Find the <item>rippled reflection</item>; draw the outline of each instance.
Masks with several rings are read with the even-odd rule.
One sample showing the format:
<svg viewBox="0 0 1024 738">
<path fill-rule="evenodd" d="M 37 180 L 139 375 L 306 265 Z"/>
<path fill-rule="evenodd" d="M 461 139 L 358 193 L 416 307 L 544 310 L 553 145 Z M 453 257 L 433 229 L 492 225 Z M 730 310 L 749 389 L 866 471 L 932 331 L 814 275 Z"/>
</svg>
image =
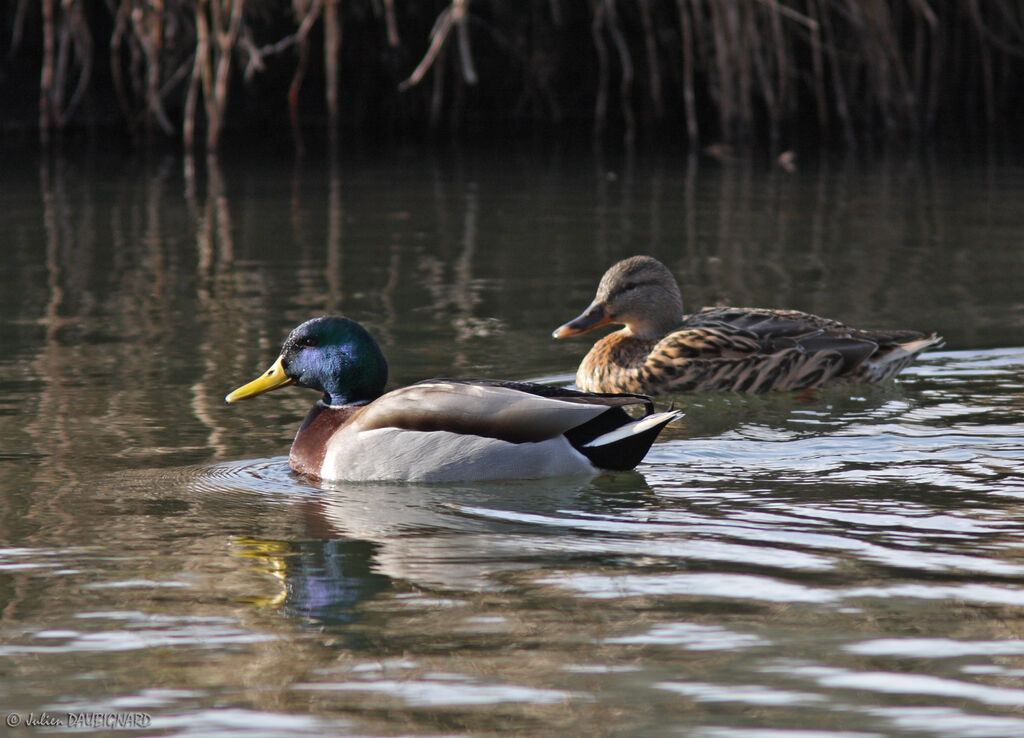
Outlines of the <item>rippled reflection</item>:
<svg viewBox="0 0 1024 738">
<path fill-rule="evenodd" d="M 447 156 L 344 157 L 280 168 L 267 162 L 60 160 L 4 169 L 29 179 L 5 178 L 0 294 L 0 652 L 4 711 L 147 711 L 154 730 L 179 735 L 453 734 L 774 736 L 1015 735 L 1024 732 L 1024 526 L 1019 503 L 1024 495 L 1024 341 L 1019 210 L 1024 179 L 1014 167 L 990 165 L 959 172 L 928 162 L 806 166 L 789 178 L 745 162 L 714 169 L 702 160 L 580 160 L 555 156 L 493 159 L 458 153 Z M 723 302 L 804 308 L 870 326 L 896 325 L 940 330 L 950 342 L 889 385 L 774 397 L 665 397 L 687 411 L 633 475 L 476 485 L 314 484 L 291 475 L 283 455 L 312 397 L 298 391 L 225 410 L 223 393 L 269 362 L 290 326 L 314 313 L 343 310 L 380 336 L 397 384 L 436 375 L 469 374 L 568 382 L 587 342 L 551 342 L 549 332 L 591 295 L 595 278 L 613 261 L 634 252 L 651 252 L 679 274 L 688 305 Z"/>
</svg>

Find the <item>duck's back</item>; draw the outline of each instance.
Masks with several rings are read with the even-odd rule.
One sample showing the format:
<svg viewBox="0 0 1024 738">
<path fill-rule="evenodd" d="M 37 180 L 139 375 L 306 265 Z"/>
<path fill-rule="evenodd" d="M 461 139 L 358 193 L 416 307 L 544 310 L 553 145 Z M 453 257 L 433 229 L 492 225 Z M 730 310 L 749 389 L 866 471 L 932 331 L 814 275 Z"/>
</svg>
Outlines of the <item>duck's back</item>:
<svg viewBox="0 0 1024 738">
<path fill-rule="evenodd" d="M 841 384 L 875 383 L 892 378 L 910 364 L 922 351 L 941 345 L 942 339 L 936 335 L 908 329 L 878 330 L 857 329 L 835 320 L 800 311 L 725 307 L 704 309 L 683 319 L 681 327 L 727 328 L 747 333 L 759 343 L 761 353 L 771 353 L 796 348 L 808 356 L 829 352 L 838 353 L 842 360 L 832 374 L 822 377 L 822 385 Z"/>
<path fill-rule="evenodd" d="M 826 341 L 844 339 L 877 344 L 879 348 L 924 338 L 924 333 L 912 330 L 868 330 L 856 329 L 836 320 L 795 310 L 780 310 L 761 308 L 709 307 L 692 314 L 683 316 L 680 325 L 681 330 L 696 328 L 726 328 L 745 333 L 761 342 L 765 350 L 776 346 L 771 341 L 778 341 L 779 346 L 786 347 L 785 340 L 809 340 L 816 337 L 821 339 L 820 345 L 828 345 Z"/>
<path fill-rule="evenodd" d="M 576 384 L 587 391 L 616 391 L 652 394 L 666 392 L 731 392 L 754 393 L 802 390 L 831 385 L 886 381 L 911 363 L 920 352 L 941 342 L 937 337 L 910 330 L 875 331 L 855 329 L 835 320 L 794 310 L 725 307 L 705 309 L 682 317 L 678 329 L 659 340 L 642 339 L 623 329 L 601 339 L 580 364 Z"/>
</svg>

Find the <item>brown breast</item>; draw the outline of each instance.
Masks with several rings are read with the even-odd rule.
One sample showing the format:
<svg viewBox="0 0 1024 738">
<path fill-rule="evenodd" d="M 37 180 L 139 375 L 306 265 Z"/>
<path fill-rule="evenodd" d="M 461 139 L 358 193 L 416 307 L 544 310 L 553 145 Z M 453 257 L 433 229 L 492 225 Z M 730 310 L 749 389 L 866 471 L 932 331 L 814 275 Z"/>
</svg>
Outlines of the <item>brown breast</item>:
<svg viewBox="0 0 1024 738">
<path fill-rule="evenodd" d="M 319 477 L 325 455 L 327 442 L 333 434 L 364 408 L 357 406 L 329 407 L 318 401 L 309 411 L 298 431 L 292 445 L 289 456 L 290 467 L 298 473 Z"/>
<path fill-rule="evenodd" d="M 646 392 L 645 383 L 641 376 L 644 372 L 645 360 L 657 341 L 639 338 L 624 330 L 619 330 L 606 336 L 596 343 L 580 364 L 576 378 L 576 384 L 585 391 L 600 392 Z"/>
</svg>

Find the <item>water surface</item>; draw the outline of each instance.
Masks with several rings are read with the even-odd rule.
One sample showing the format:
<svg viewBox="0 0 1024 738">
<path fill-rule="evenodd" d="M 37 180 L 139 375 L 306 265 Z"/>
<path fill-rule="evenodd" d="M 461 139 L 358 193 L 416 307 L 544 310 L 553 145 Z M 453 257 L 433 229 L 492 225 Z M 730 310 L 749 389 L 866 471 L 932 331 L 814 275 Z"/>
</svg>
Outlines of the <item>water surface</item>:
<svg viewBox="0 0 1024 738">
<path fill-rule="evenodd" d="M 1004 736 L 1024 733 L 1024 432 L 1023 169 L 1012 164 L 919 159 L 805 162 L 791 175 L 758 161 L 596 156 L 513 148 L 502 154 L 404 152 L 291 161 L 226 159 L 220 165 L 93 154 L 41 161 L 12 154 L 1 182 L 0 250 L 0 711 L 63 717 L 74 712 L 146 713 L 153 721 L 140 735 L 408 735 L 559 734 L 736 736 Z M 549 331 L 586 307 L 603 268 L 632 253 L 654 254 L 678 273 L 687 305 L 729 303 L 806 309 L 865 326 L 914 327 L 941 332 L 948 341 L 890 385 L 768 397 L 674 397 L 688 416 L 666 431 L 638 471 L 580 480 L 449 485 L 311 484 L 289 474 L 284 454 L 312 395 L 293 389 L 227 408 L 223 395 L 267 366 L 291 326 L 315 314 L 344 311 L 379 337 L 397 385 L 440 374 L 569 380 L 590 339 L 554 343 Z"/>
</svg>

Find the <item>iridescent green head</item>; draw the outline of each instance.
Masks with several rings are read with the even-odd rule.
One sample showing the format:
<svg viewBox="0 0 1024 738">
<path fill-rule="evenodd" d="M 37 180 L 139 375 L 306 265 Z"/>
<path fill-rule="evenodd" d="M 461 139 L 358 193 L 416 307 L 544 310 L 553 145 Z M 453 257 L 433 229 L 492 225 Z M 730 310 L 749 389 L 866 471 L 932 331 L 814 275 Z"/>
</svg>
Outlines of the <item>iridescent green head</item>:
<svg viewBox="0 0 1024 738">
<path fill-rule="evenodd" d="M 343 317 L 325 316 L 304 322 L 292 331 L 284 342 L 280 356 L 271 367 L 258 378 L 230 393 L 225 400 L 230 403 L 250 398 L 268 391 L 291 384 L 318 390 L 324 393 L 323 401 L 330 405 L 356 404 L 371 401 L 383 393 L 388 374 L 387 363 L 376 341 L 359 323 Z"/>
</svg>

